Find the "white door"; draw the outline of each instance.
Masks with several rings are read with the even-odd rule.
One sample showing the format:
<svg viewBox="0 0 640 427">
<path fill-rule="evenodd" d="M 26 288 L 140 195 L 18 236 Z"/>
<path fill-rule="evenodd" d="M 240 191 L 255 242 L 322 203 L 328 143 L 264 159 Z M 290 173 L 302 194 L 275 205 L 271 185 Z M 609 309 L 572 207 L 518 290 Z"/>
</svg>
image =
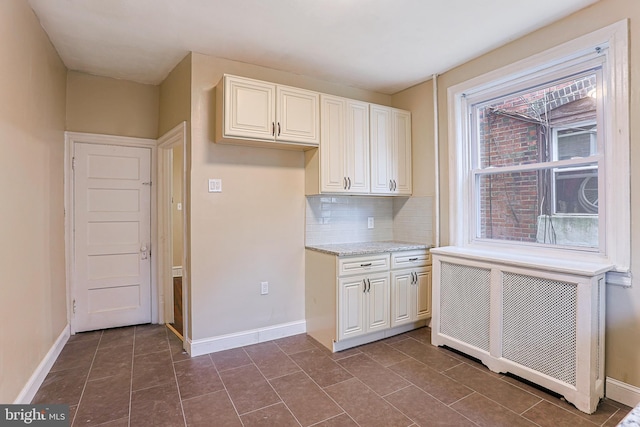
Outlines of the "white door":
<svg viewBox="0 0 640 427">
<path fill-rule="evenodd" d="M 391 109 L 387 107 L 375 105 L 371 105 L 370 110 L 371 174 L 371 193 L 378 194 L 391 194 L 393 189 L 392 180 L 393 149 L 392 134 Z"/>
<path fill-rule="evenodd" d="M 388 328 L 390 324 L 389 307 L 390 309 L 389 298 L 390 289 L 389 282 L 389 276 L 386 272 L 382 274 L 368 276 L 367 281 L 367 297 L 368 302 L 367 313 L 368 324 L 367 322 L 367 331 L 370 332 Z"/>
<path fill-rule="evenodd" d="M 77 332 L 151 322 L 151 317 L 150 207 L 151 185 L 151 149 L 143 148 L 76 143 L 74 147 L 74 308 L 74 328 Z"/>
</svg>

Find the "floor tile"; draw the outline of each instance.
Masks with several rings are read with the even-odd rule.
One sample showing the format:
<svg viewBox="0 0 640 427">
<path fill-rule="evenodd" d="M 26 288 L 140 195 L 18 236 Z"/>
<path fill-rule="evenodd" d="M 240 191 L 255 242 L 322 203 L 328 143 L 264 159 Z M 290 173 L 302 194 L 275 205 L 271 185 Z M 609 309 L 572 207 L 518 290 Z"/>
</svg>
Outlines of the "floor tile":
<svg viewBox="0 0 640 427">
<path fill-rule="evenodd" d="M 409 356 L 400 352 L 388 344 L 384 341 L 380 341 L 365 345 L 358 347 L 361 351 L 375 361 L 384 366 L 388 366 L 406 360 Z"/>
<path fill-rule="evenodd" d="M 218 371 L 221 372 L 230 369 L 232 369 L 253 363 L 243 348 L 236 348 L 234 349 L 226 350 L 210 354 L 212 360 Z"/>
<path fill-rule="evenodd" d="M 587 414 L 579 410 L 573 405 L 562 398 L 557 397 L 552 394 L 546 392 L 542 389 L 528 384 L 513 377 L 509 376 L 504 376 L 502 380 L 525 390 L 563 409 L 599 425 L 605 423 L 611 416 L 617 412 L 618 408 L 614 405 L 605 399 L 599 403 L 596 411 L 592 414 Z"/>
<path fill-rule="evenodd" d="M 414 386 L 410 386 L 384 397 L 384 399 L 406 415 L 420 426 L 431 426 L 472 427 L 476 425 L 465 417 L 432 397 L 423 391 Z"/>
<path fill-rule="evenodd" d="M 299 424 L 284 404 L 279 403 L 241 416 L 242 422 L 245 427 L 261 426 L 278 427 L 299 427 Z"/>
<path fill-rule="evenodd" d="M 220 391 L 204 395 L 183 401 L 183 406 L 186 420 L 189 427 L 209 427 L 216 425 L 227 427 L 243 427 L 240 419 L 225 389 Z"/>
<path fill-rule="evenodd" d="M 168 350 L 169 348 L 169 343 L 166 328 L 142 328 L 136 327 L 134 342 L 134 351 L 136 356 L 151 353 Z"/>
<path fill-rule="evenodd" d="M 270 381 L 272 386 L 282 399 L 289 409 L 303 426 L 308 426 L 338 415 L 344 412 L 341 408 L 336 405 L 304 372 L 298 372 L 292 374 L 277 378 Z"/>
<path fill-rule="evenodd" d="M 358 427 L 358 424 L 346 413 L 329 419 L 314 425 L 313 427 Z"/>
<path fill-rule="evenodd" d="M 351 374 L 356 377 L 379 395 L 383 396 L 408 386 L 410 383 L 394 372 L 388 369 L 370 358 L 365 354 L 359 354 L 336 362 Z"/>
<path fill-rule="evenodd" d="M 103 333 L 102 329 L 97 331 L 81 332 L 70 336 L 67 343 L 84 342 L 99 341 Z"/>
<path fill-rule="evenodd" d="M 305 334 L 299 334 L 279 339 L 272 341 L 279 346 L 282 351 L 286 354 L 291 354 L 314 349 L 317 348 L 316 343 L 312 338 Z"/>
<path fill-rule="evenodd" d="M 85 370 L 79 369 L 71 369 L 63 371 L 50 372 L 46 377 L 39 389 L 30 403 L 37 404 L 41 403 L 46 404 L 63 404 L 76 405 L 79 403 L 86 380 L 87 374 Z"/>
<path fill-rule="evenodd" d="M 533 423 L 493 401 L 477 393 L 475 393 L 451 405 L 451 408 L 459 412 L 472 421 L 481 426 L 492 427 L 535 427 Z"/>
<path fill-rule="evenodd" d="M 129 344 L 122 345 L 115 347 L 99 347 L 97 352 L 89 374 L 89 379 L 92 380 L 117 375 L 126 375 L 130 376 L 133 363 L 133 341 Z"/>
<path fill-rule="evenodd" d="M 131 404 L 130 425 L 137 427 L 177 427 L 185 425 L 176 383 L 167 383 L 165 384 L 133 392 L 131 400 Z"/>
<path fill-rule="evenodd" d="M 305 333 L 248 347 L 252 360 L 243 347 L 192 358 L 182 350 L 182 342 L 162 325 L 142 325 L 79 334 L 71 338 L 33 399 L 33 403 L 61 403 L 70 405 L 70 416 L 74 426 L 97 425 L 104 427 L 181 426 L 187 423 L 194 426 L 211 426 L 274 425 L 301 425 L 313 427 L 329 427 L 379 425 L 402 425 L 409 427 L 448 425 L 463 426 L 475 425 L 488 426 L 514 425 L 561 426 L 569 425 L 615 427 L 631 408 L 609 399 L 603 399 L 594 414 L 587 415 L 559 397 L 510 375 L 493 373 L 480 363 L 450 349 L 429 345 L 430 328 L 419 329 L 334 354 Z"/>
<path fill-rule="evenodd" d="M 486 373 L 467 364 L 462 364 L 444 372 L 445 375 L 463 384 L 468 387 L 515 412 L 521 414 L 542 400 L 536 396 L 499 379 L 491 375 L 487 369 Z"/>
<path fill-rule="evenodd" d="M 424 391 L 428 393 L 445 404 L 448 405 L 474 392 L 470 389 L 454 380 L 439 373 L 423 364 L 412 359 L 390 366 L 389 368 Z"/>
<path fill-rule="evenodd" d="M 78 370 L 83 370 L 88 372 L 96 352 L 99 340 L 91 340 L 89 341 L 76 341 L 65 345 L 50 371 L 53 372 L 71 369 Z"/>
<path fill-rule="evenodd" d="M 532 421 L 536 424 L 542 427 L 571 427 L 579 425 L 588 425 L 593 426 L 597 425 L 585 420 L 581 417 L 550 403 L 542 400 L 541 402 L 528 410 L 523 415 L 524 417 Z"/>
<path fill-rule="evenodd" d="M 359 380 L 354 378 L 328 387 L 325 390 L 347 413 L 352 418 L 360 425 L 374 427 L 395 427 L 393 426 L 403 427 L 410 426 L 412 421 L 371 390 Z"/>
<path fill-rule="evenodd" d="M 275 378 L 280 376 L 289 374 L 301 370 L 274 342 L 266 342 L 244 347 L 246 352 L 258 368 L 267 379 Z"/>
<path fill-rule="evenodd" d="M 460 364 L 460 361 L 450 357 L 432 345 L 422 343 L 413 339 L 408 339 L 392 344 L 392 347 L 401 352 L 427 365 L 433 369 L 439 371 L 444 371 Z"/>
<path fill-rule="evenodd" d="M 133 345 L 135 331 L 135 327 L 125 327 L 121 328 L 117 328 L 109 329 L 105 330 L 102 336 L 99 344 L 99 348 L 102 349 L 108 347 L 120 346 L 127 345 Z"/>
<path fill-rule="evenodd" d="M 406 331 L 406 335 L 415 339 L 422 343 L 431 345 L 431 328 L 425 327 L 420 328 L 407 332 Z"/>
<path fill-rule="evenodd" d="M 175 363 L 174 367 L 178 383 L 181 399 L 189 399 L 198 396 L 218 391 L 224 389 L 222 382 L 209 356 L 203 355 L 187 360 Z"/>
<path fill-rule="evenodd" d="M 264 378 L 255 365 L 251 364 L 237 368 L 220 372 L 220 376 L 235 407 L 240 415 L 279 402 L 280 399 L 271 386 Z"/>
<path fill-rule="evenodd" d="M 324 387 L 352 378 L 352 375 L 347 372 L 334 361 L 327 357 L 322 350 L 316 349 L 294 354 L 290 356 L 319 386 Z"/>
<path fill-rule="evenodd" d="M 168 382 L 175 381 L 175 377 L 170 352 L 167 350 L 162 352 L 140 355 L 134 357 L 133 373 L 132 378 L 132 390 L 138 390 L 154 386 Z"/>
<path fill-rule="evenodd" d="M 74 425 L 81 426 L 95 426 L 106 422 L 120 419 L 129 416 L 130 388 L 130 375 L 113 376 L 92 381 L 88 381 L 75 417 Z"/>
<path fill-rule="evenodd" d="M 175 334 L 171 333 L 168 337 L 171 354 L 174 362 L 190 359 L 190 355 L 184 350 L 183 345 L 183 341 L 178 338 Z"/>
</svg>

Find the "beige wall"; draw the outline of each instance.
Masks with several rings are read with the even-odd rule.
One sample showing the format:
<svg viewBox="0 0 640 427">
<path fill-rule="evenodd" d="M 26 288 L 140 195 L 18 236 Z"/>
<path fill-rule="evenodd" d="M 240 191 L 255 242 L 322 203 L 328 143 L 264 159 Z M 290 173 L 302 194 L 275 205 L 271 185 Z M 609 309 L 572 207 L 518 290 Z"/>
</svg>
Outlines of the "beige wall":
<svg viewBox="0 0 640 427">
<path fill-rule="evenodd" d="M 448 244 L 448 181 L 447 88 L 461 82 L 514 62 L 625 18 L 630 18 L 630 81 L 631 87 L 630 122 L 631 145 L 630 160 L 632 165 L 640 163 L 640 151 L 636 142 L 640 136 L 640 88 L 640 44 L 634 42 L 640 39 L 640 9 L 637 0 L 603 0 L 564 19 L 445 73 L 439 77 L 439 105 L 440 153 L 439 162 L 441 170 L 442 245 Z M 640 352 L 637 347 L 640 342 L 640 282 L 634 280 L 633 286 L 627 289 L 610 285 L 607 289 L 606 375 L 640 388 Z M 631 185 L 632 254 L 640 253 L 640 187 Z M 632 263 L 632 275 L 636 278 L 640 277 L 640 260 L 633 258 Z M 631 183 L 640 182 L 640 169 L 631 167 Z"/>
<path fill-rule="evenodd" d="M 26 1 L 19 0 L 2 0 L 0 5 L 0 130 L 0 192 L 3 201 L 0 205 L 0 267 L 2 274 L 0 289 L 0 403 L 13 403 L 18 395 L 67 324 L 65 283 L 63 181 L 65 98 L 66 69 Z"/>
<path fill-rule="evenodd" d="M 154 85 L 142 84 L 129 81 L 97 76 L 69 70 L 67 77 L 67 95 L 66 130 L 78 132 L 82 132 L 156 139 L 158 134 L 159 87 Z"/>
<path fill-rule="evenodd" d="M 191 52 L 174 67 L 174 68 L 160 85 L 160 93 L 159 120 L 158 137 L 163 135 L 183 121 L 189 122 L 191 113 Z"/>
<path fill-rule="evenodd" d="M 200 339 L 304 320 L 304 226 L 305 208 L 304 185 L 304 157 L 302 152 L 215 144 L 212 140 L 214 119 L 214 88 L 224 72 L 389 105 L 389 96 L 339 86 L 292 74 L 193 53 L 192 61 L 191 186 L 190 224 L 192 339 Z M 223 193 L 207 193 L 208 178 L 222 178 Z M 269 295 L 260 296 L 260 281 L 269 281 Z"/>
</svg>

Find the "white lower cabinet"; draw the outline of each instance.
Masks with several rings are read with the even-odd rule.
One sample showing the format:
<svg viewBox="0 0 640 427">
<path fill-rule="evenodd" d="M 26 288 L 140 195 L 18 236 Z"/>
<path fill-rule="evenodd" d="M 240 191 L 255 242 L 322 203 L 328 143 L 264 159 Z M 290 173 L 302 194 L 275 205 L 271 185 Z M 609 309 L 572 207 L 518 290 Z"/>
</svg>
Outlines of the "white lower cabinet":
<svg viewBox="0 0 640 427">
<path fill-rule="evenodd" d="M 389 328 L 389 273 L 376 273 L 371 275 L 362 275 L 339 279 L 339 317 L 339 340 L 361 335 L 378 330 L 383 330 Z"/>
<path fill-rule="evenodd" d="M 392 327 L 424 319 L 431 317 L 431 267 L 425 267 L 421 268 L 395 271 L 391 272 L 391 325 Z"/>
<path fill-rule="evenodd" d="M 305 275 L 305 304 L 307 333 L 332 351 L 338 351 L 377 340 L 423 326 L 431 313 L 431 276 L 430 257 L 427 250 L 381 253 L 364 256 L 339 256 L 307 249 Z"/>
</svg>

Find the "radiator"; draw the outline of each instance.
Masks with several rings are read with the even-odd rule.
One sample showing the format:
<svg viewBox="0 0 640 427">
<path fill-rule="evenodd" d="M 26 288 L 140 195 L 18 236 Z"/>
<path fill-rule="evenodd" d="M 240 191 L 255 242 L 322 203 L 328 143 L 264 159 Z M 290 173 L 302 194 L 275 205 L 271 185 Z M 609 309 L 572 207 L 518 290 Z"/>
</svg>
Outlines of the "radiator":
<svg viewBox="0 0 640 427">
<path fill-rule="evenodd" d="M 496 257 L 474 256 L 473 252 L 447 248 L 438 248 L 431 251 L 433 258 L 433 299 L 432 344 L 448 346 L 479 359 L 494 372 L 510 372 L 562 395 L 584 413 L 593 413 L 604 394 L 604 276 L 607 267 L 582 266 L 564 269 L 561 262 L 551 264 L 526 262 Z"/>
</svg>

